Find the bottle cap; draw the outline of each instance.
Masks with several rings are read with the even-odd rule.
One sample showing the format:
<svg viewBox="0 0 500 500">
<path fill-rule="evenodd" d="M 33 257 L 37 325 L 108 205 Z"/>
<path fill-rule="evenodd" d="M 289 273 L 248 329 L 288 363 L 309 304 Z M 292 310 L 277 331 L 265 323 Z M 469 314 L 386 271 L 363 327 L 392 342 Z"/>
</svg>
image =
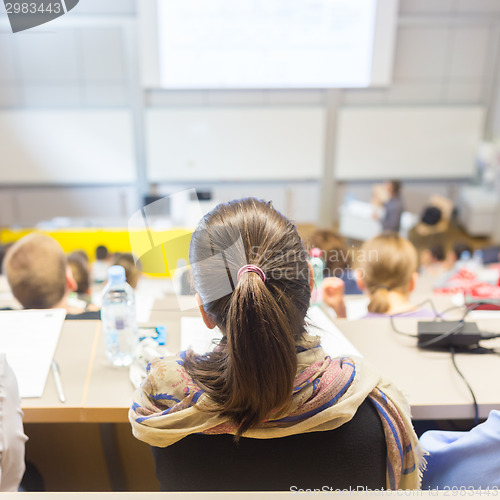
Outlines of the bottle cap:
<svg viewBox="0 0 500 500">
<path fill-rule="evenodd" d="M 317 257 L 321 258 L 322 254 L 322 253 L 321 249 L 314 247 L 316 248 L 312 248 L 310 252 L 311 257 Z"/>
<path fill-rule="evenodd" d="M 109 283 L 113 284 L 120 284 L 125 282 L 126 281 L 126 277 L 125 270 L 122 266 L 116 265 L 112 266 L 108 269 L 108 279 Z"/>
</svg>

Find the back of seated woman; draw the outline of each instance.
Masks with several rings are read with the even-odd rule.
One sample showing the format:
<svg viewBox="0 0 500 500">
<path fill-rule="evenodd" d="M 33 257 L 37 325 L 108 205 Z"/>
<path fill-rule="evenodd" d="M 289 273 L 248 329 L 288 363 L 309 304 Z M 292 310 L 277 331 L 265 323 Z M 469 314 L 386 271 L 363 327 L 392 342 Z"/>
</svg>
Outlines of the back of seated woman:
<svg viewBox="0 0 500 500">
<path fill-rule="evenodd" d="M 415 288 L 418 278 L 418 258 L 416 250 L 412 243 L 395 232 L 385 232 L 380 235 L 364 243 L 358 256 L 359 269 L 357 282 L 359 287 L 369 296 L 368 313 L 365 318 L 375 318 L 393 315 L 408 317 L 435 317 L 433 310 L 417 307 L 411 303 L 410 296 Z M 323 296 L 325 303 L 333 308 L 336 312 L 338 317 L 344 317 L 345 305 L 343 301 L 343 285 L 334 279 L 328 279 L 323 282 Z"/>
<path fill-rule="evenodd" d="M 191 240 L 190 261 L 194 284 L 203 320 L 209 328 L 218 327 L 223 334 L 222 341 L 210 352 L 202 355 L 187 351 L 175 357 L 157 359 L 150 364 L 147 377 L 138 391 L 129 413 L 134 435 L 154 447 L 157 475 L 163 490 L 287 490 L 291 488 L 356 487 L 418 488 L 421 452 L 411 424 L 408 404 L 400 392 L 360 358 L 331 358 L 323 351 L 318 338 L 306 334 L 305 323 L 313 281 L 307 255 L 294 225 L 267 203 L 253 199 L 244 199 L 220 205 L 202 219 Z"/>
<path fill-rule="evenodd" d="M 369 241 L 361 247 L 365 257 L 361 265 L 361 273 L 359 283 L 360 287 L 368 293 L 370 300 L 367 317 L 375 317 L 379 315 L 399 315 L 421 317 L 434 317 L 433 311 L 426 309 L 416 309 L 410 300 L 411 293 L 415 288 L 418 278 L 418 257 L 416 249 L 410 241 L 393 232 L 386 232 Z"/>
</svg>

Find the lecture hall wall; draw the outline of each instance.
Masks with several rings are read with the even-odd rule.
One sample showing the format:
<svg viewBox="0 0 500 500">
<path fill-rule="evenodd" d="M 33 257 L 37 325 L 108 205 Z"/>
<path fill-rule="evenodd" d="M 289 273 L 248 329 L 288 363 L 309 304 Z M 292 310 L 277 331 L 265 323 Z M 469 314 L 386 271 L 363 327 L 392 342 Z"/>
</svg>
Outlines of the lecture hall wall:
<svg viewBox="0 0 500 500">
<path fill-rule="evenodd" d="M 500 83 L 498 73 L 500 57 L 500 0 L 400 0 L 393 82 L 388 89 L 341 90 L 338 106 L 451 105 L 484 105 L 487 110 L 485 134 L 491 137 L 500 137 Z M 130 40 L 125 34 L 125 26 L 137 21 L 137 8 L 134 0 L 82 0 L 72 15 L 81 16 L 82 24 L 58 37 L 43 37 L 32 35 L 6 36 L 5 16 L 0 16 L 0 111 L 24 109 L 127 109 L 137 96 L 128 75 L 133 55 Z M 136 208 L 136 187 L 117 180 L 116 185 L 45 186 L 0 186 L 0 226 L 28 225 L 57 216 L 127 218 Z M 327 106 L 325 90 L 182 91 L 141 90 L 141 101 L 146 108 L 254 106 L 276 108 L 287 106 Z M 316 222 L 320 192 L 319 181 L 293 181 L 284 179 L 271 182 L 202 182 L 194 187 L 211 189 L 217 200 L 253 195 L 273 200 L 277 206 L 299 222 Z M 454 197 L 463 180 L 408 182 L 405 190 L 408 209 L 418 210 L 431 191 Z M 339 205 L 348 190 L 364 200 L 370 197 L 370 185 L 366 182 L 339 184 L 335 204 Z M 159 192 L 166 193 L 188 186 L 179 184 L 161 184 Z M 0 169 L 13 167 L 2 165 L 0 152 Z"/>
</svg>

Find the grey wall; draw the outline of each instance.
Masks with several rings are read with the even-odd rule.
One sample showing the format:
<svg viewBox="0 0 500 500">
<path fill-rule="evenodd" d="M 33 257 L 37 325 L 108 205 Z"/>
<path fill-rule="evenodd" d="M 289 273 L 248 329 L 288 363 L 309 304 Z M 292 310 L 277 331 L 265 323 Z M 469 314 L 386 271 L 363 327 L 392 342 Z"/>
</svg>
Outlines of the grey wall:
<svg viewBox="0 0 500 500">
<path fill-rule="evenodd" d="M 136 117 L 144 107 L 185 106 L 253 106 L 312 105 L 327 106 L 327 90 L 179 91 L 141 90 L 132 75 L 138 64 L 131 46 L 135 43 L 136 7 L 134 0 L 81 0 L 79 5 L 67 16 L 68 28 L 47 36 L 38 32 L 10 34 L 5 16 L 0 14 L 0 109 L 129 107 Z M 484 104 L 489 111 L 485 128 L 485 137 L 500 137 L 500 83 L 498 78 L 500 38 L 500 0 L 400 0 L 393 83 L 389 88 L 375 89 L 341 90 L 335 106 L 451 105 Z M 4 187 L 0 189 L 0 225 L 29 225 L 39 220 L 63 215 L 78 216 L 117 215 L 127 217 L 136 207 L 136 187 L 117 185 L 117 188 L 89 187 Z M 230 183 L 199 186 L 213 188 L 216 198 L 224 199 L 250 194 L 274 199 L 277 205 L 298 221 L 315 222 L 319 207 L 320 183 L 284 183 Z M 405 187 L 411 209 L 419 210 L 419 204 L 432 190 L 453 196 L 459 187 L 459 182 L 441 183 L 408 183 Z M 348 190 L 362 198 L 369 199 L 370 189 L 367 183 L 344 183 L 336 187 L 336 206 Z M 178 185 L 163 185 L 159 189 L 165 193 L 176 189 Z M 135 140 L 142 141 L 139 133 Z"/>
</svg>

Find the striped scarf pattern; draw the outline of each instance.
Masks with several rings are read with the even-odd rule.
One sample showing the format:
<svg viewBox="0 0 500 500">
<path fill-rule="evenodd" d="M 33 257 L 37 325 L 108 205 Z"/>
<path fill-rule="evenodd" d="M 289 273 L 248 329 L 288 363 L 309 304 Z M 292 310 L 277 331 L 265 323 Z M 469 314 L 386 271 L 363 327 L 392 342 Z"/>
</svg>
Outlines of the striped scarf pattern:
<svg viewBox="0 0 500 500">
<path fill-rule="evenodd" d="M 348 357 L 333 358 L 326 356 L 318 343 L 311 349 L 298 347 L 298 373 L 295 380 L 291 402 L 284 415 L 282 409 L 275 412 L 255 429 L 255 433 L 278 432 L 284 428 L 300 427 L 315 419 L 322 419 L 326 422 L 335 416 L 336 405 L 349 400 L 356 391 L 356 382 L 359 377 L 357 366 L 361 362 Z M 206 396 L 186 373 L 182 363 L 186 353 L 182 353 L 175 363 L 175 373 L 172 373 L 172 363 L 167 363 L 163 360 L 155 360 L 147 371 L 151 374 L 144 382 L 141 390 L 142 398 L 137 398 L 128 414 L 134 428 L 139 424 L 154 427 L 163 426 L 168 422 L 168 418 L 175 418 L 190 409 L 195 409 L 198 402 Z M 392 490 L 407 487 L 408 483 L 415 486 L 415 474 L 420 477 L 419 465 L 421 452 L 413 449 L 411 435 L 417 441 L 412 429 L 408 430 L 409 416 L 405 421 L 398 407 L 382 389 L 376 385 L 366 390 L 366 397 L 374 406 L 382 422 L 387 448 L 386 487 Z M 235 425 L 227 419 L 216 420 L 201 426 L 198 431 L 208 434 L 234 434 L 237 430 Z M 351 413 L 354 417 L 357 405 Z M 139 433 L 134 429 L 136 436 L 140 438 Z M 198 414 L 196 422 L 200 419 Z"/>
</svg>

